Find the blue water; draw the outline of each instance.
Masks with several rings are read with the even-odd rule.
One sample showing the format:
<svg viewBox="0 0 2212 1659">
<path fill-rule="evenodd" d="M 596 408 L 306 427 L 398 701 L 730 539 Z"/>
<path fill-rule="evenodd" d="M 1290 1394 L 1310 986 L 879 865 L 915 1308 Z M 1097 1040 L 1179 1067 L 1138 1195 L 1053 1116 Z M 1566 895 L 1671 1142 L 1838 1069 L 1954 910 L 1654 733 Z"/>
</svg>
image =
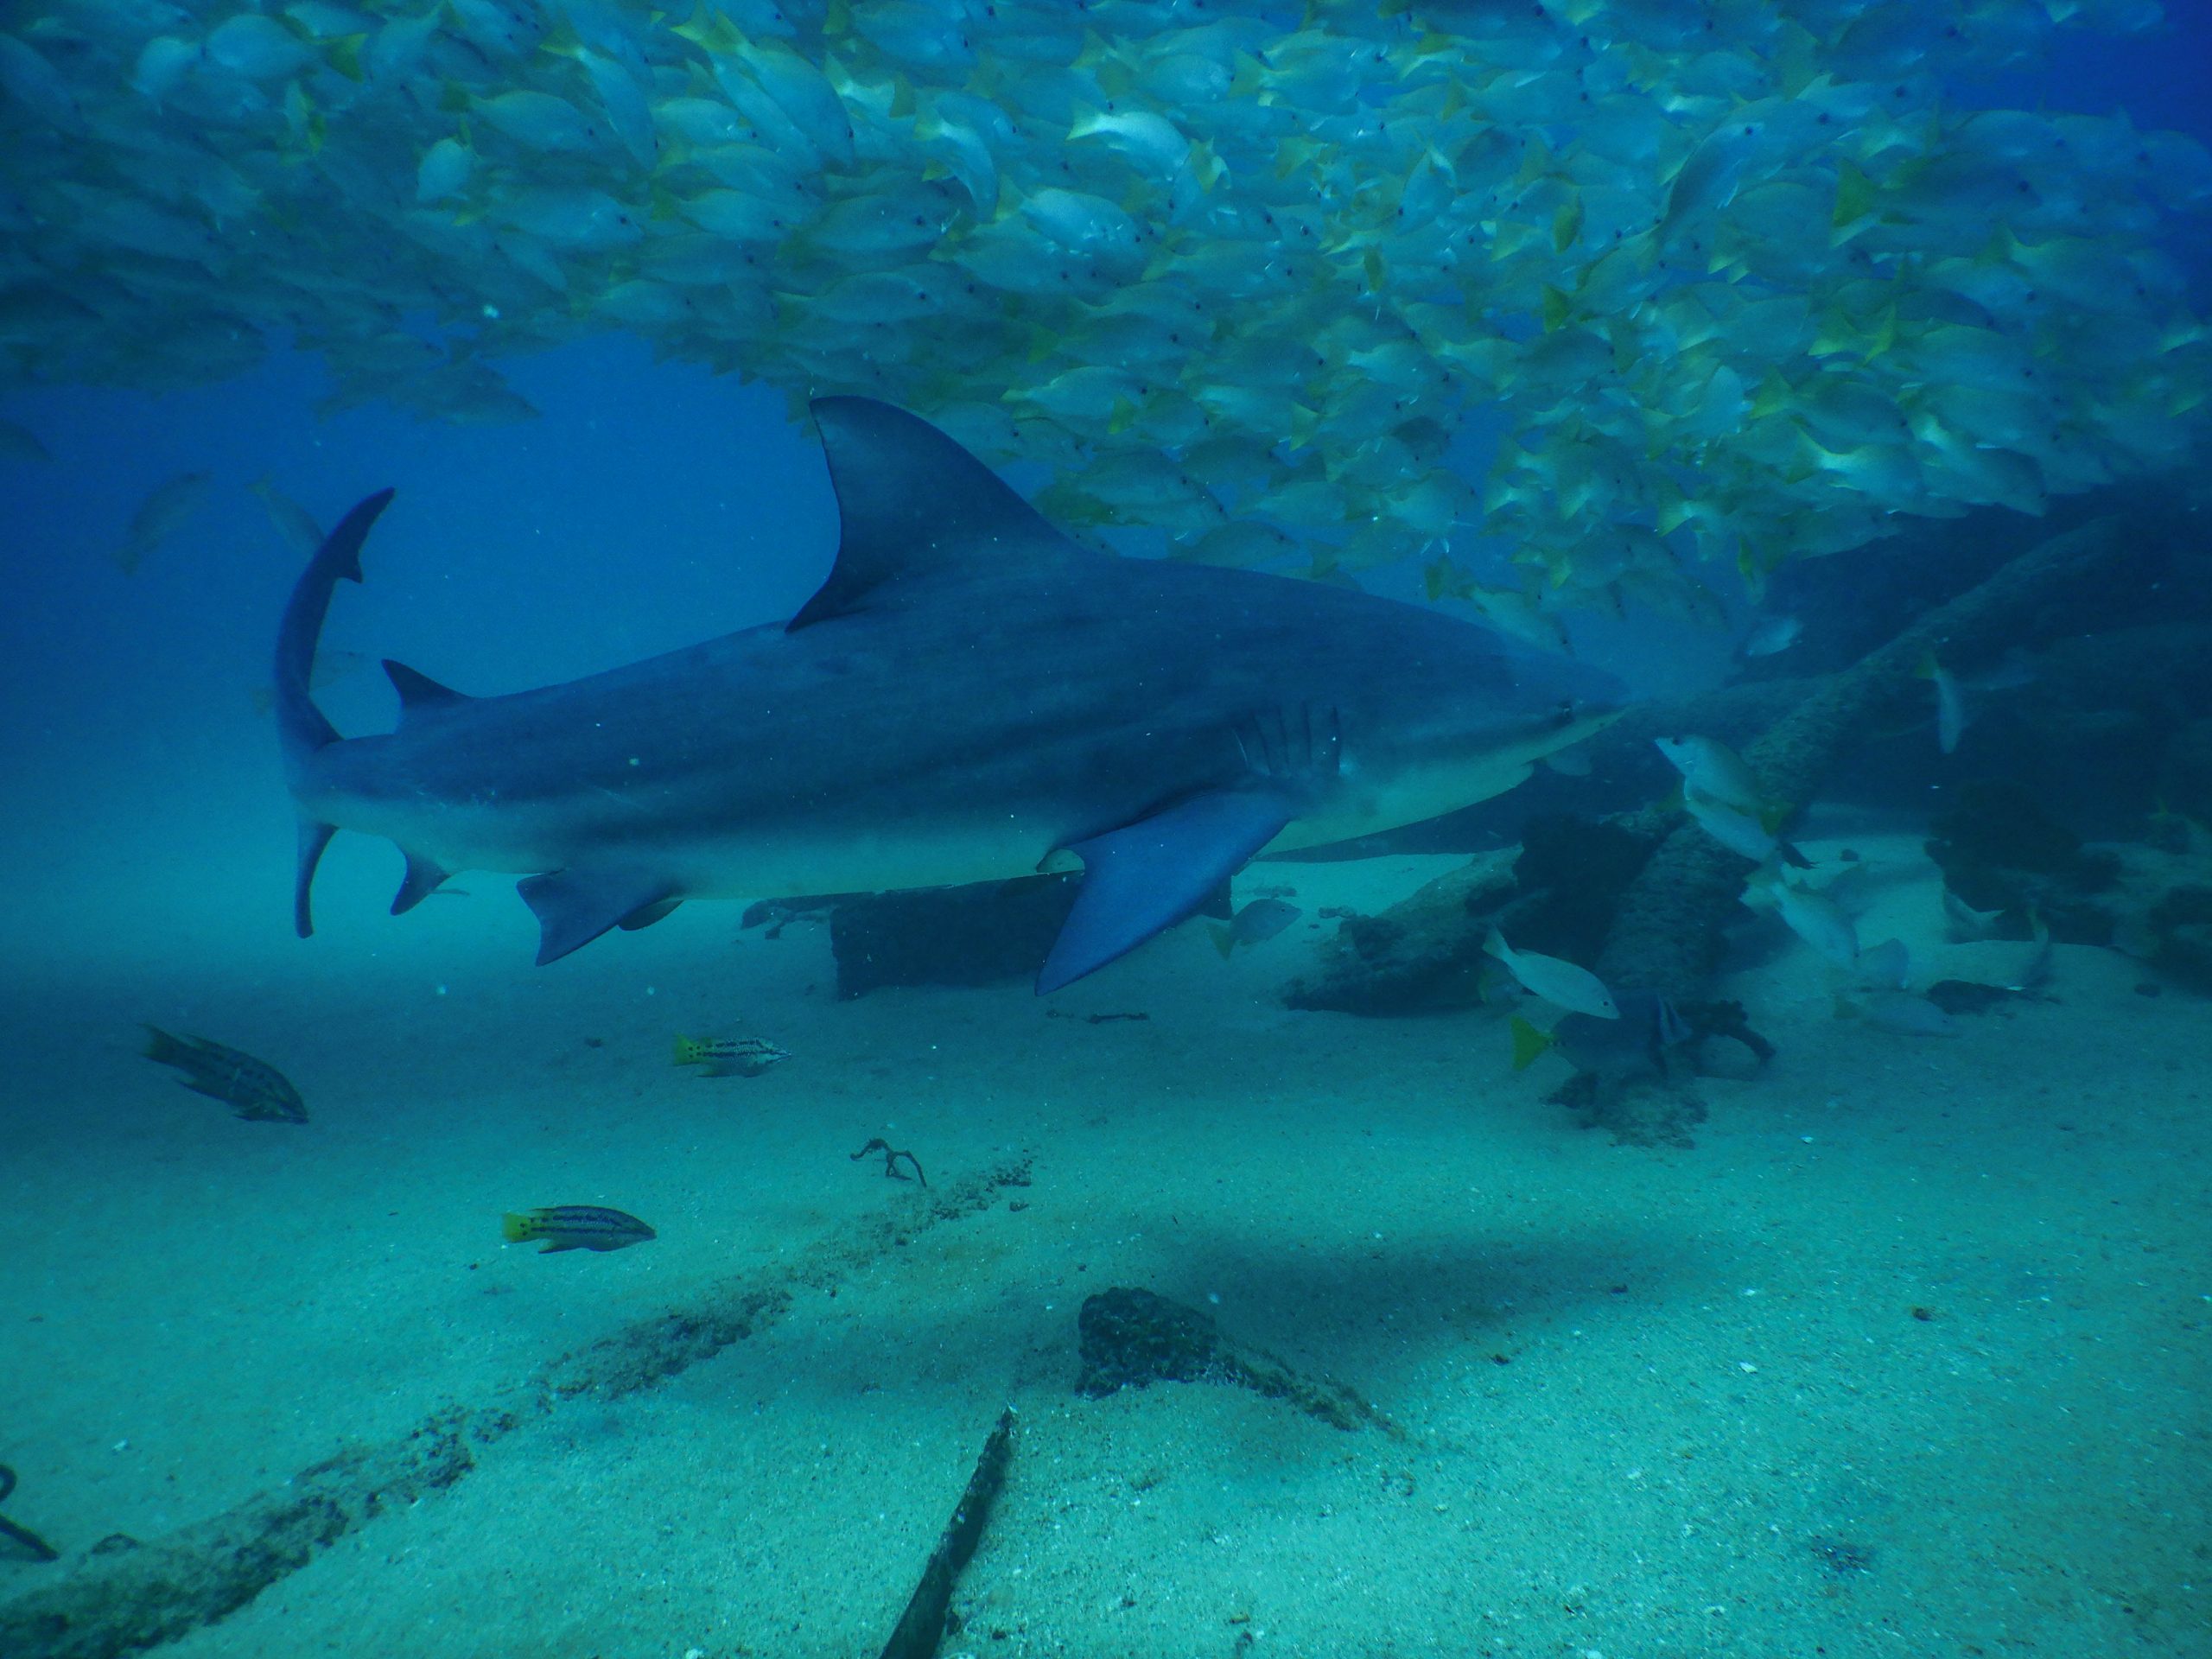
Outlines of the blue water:
<svg viewBox="0 0 2212 1659">
<path fill-rule="evenodd" d="M 794 613 L 829 571 L 839 523 L 821 450 L 779 387 L 671 360 L 613 333 L 499 364 L 540 417 L 509 426 L 448 426 L 378 403 L 319 416 L 330 376 L 278 329 L 257 367 L 197 390 L 0 383 L 0 414 L 37 435 L 52 461 L 0 461 L 0 1458 L 22 1481 L 1 1513 L 51 1540 L 56 1563 L 0 1545 L 0 1659 L 94 1652 L 146 1546 L 175 1542 L 193 1562 L 162 1653 L 727 1656 L 871 1652 L 889 1631 L 1003 1402 L 1022 1414 L 1022 1450 L 939 1652 L 1683 1655 L 2212 1654 L 2205 1580 L 2206 983 L 2164 960 L 2065 933 L 2047 990 L 1934 1043 L 1834 1018 L 1821 966 L 1777 924 L 1741 918 L 1713 995 L 1743 1000 L 1783 1052 L 1768 1070 L 1731 1051 L 1698 1085 L 1712 1116 L 1681 1139 L 1611 1137 L 1545 1099 L 1565 1071 L 1516 1074 L 1497 1007 L 1366 1020 L 1285 1012 L 1284 987 L 1322 961 L 1324 911 L 1379 912 L 1461 866 L 1490 830 L 1377 845 L 1369 861 L 1247 869 L 1235 896 L 1291 887 L 1305 915 L 1280 941 L 1220 957 L 1199 925 L 1179 929 L 1046 1007 L 1020 979 L 840 998 L 827 926 L 803 919 L 774 941 L 706 904 L 537 973 L 533 925 L 503 875 L 391 920 L 392 849 L 342 836 L 323 875 L 317 938 L 289 937 L 294 822 L 262 690 L 277 618 L 299 565 L 246 486 L 264 477 L 327 525 L 372 489 L 398 490 L 323 639 L 366 663 L 317 698 L 344 734 L 389 729 L 388 657 L 472 694 L 562 682 Z M 1936 758 L 1923 712 L 1792 830 L 1819 863 L 1867 865 L 1854 906 L 1959 976 L 2003 979 L 2027 942 L 1950 938 L 1922 842 L 1966 773 Z M 1149 1285 L 1382 1414 L 1349 1432 L 1243 1389 L 1173 1385 L 1079 1402 L 1075 1310 L 1108 1284 Z M 1961 83 L 1957 103 L 2109 113 L 2212 143 L 2212 12 L 2179 0 L 2158 32 L 2070 43 L 2048 67 Z M 343 1527 L 212 1614 L 205 1585 L 275 1525 L 269 1508 L 343 1448 L 410 1446 L 458 1405 L 474 1461 L 355 1505 Z M 1642 612 L 1571 620 L 1578 651 L 1656 702 L 1724 684 L 1758 595 L 1721 575 L 1726 629 Z M 310 1098 L 307 1128 L 241 1122 L 141 1058 L 141 1022 L 184 1025 L 278 1063 Z M 558 1386 L 574 1356 L 743 1306 L 752 1324 L 665 1382 Z M 660 1236 L 620 1255 L 538 1256 L 497 1241 L 501 1211 L 575 1201 L 635 1209 Z M 2060 820 L 2100 821 L 2081 755 L 2126 748 L 2155 690 L 2128 686 L 2129 724 L 2075 728 L 2031 785 Z M 213 474 L 207 503 L 128 577 L 110 559 L 149 490 L 190 469 Z M 677 1035 L 772 1037 L 793 1056 L 762 1078 L 702 1081 L 667 1064 Z M 2202 860 L 2207 831 L 2147 822 L 2166 773 L 2112 784 L 2129 847 L 2164 833 Z M 2202 217 L 2161 228 L 2201 315 L 2212 297 L 2212 232 Z M 1541 798 L 1614 812 L 1657 798 L 1666 779 L 1604 775 Z M 2118 610 L 2201 632 L 2203 571 Z M 876 1135 L 920 1152 L 935 1187 L 888 1182 L 853 1149 Z M 2031 753 L 2034 709 L 1998 696 L 1979 741 Z M 1362 575 L 1374 592 L 1416 598 L 1419 562 Z M 36 1599 L 93 1586 L 66 1628 Z M 35 41 L 41 8 L 18 4 L 0 22 Z M 2130 486 L 2179 503 L 2199 481 Z"/>
</svg>

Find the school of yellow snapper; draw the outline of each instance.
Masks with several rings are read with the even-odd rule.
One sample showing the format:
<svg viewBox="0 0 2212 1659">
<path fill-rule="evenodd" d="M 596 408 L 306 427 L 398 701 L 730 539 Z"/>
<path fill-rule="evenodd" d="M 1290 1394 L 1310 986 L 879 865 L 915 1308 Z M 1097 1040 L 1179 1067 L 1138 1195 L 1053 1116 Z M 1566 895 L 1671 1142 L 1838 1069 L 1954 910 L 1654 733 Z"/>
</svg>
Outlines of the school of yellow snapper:
<svg viewBox="0 0 2212 1659">
<path fill-rule="evenodd" d="M 1576 604 L 1706 612 L 1705 562 L 1748 572 L 1866 542 L 1891 516 L 2042 506 L 2050 496 L 2178 467 L 2204 439 L 2212 347 L 2160 237 L 2212 200 L 2212 161 L 2195 142 L 2110 118 L 1952 107 L 1938 77 L 2035 60 L 2077 27 L 2134 30 L 2158 21 L 2149 0 L 1507 0 L 1284 6 L 1185 0 L 426 0 L 186 7 L 168 0 L 53 0 L 0 9 L 0 388 L 73 380 L 160 388 L 217 380 L 252 363 L 271 334 L 323 355 L 340 406 L 377 397 L 460 422 L 526 417 L 494 362 L 583 334 L 627 330 L 667 356 L 763 378 L 792 396 L 860 391 L 915 410 L 992 461 L 1044 461 L 1053 475 L 1039 504 L 1063 526 L 1152 525 L 1191 558 L 1333 574 L 1420 556 L 1431 588 L 1527 632 Z M 1503 426 L 1491 476 L 1471 486 L 1443 464 L 1452 430 L 1472 410 Z M 1484 587 L 1449 556 L 1454 535 L 1507 537 L 1523 580 Z"/>
</svg>

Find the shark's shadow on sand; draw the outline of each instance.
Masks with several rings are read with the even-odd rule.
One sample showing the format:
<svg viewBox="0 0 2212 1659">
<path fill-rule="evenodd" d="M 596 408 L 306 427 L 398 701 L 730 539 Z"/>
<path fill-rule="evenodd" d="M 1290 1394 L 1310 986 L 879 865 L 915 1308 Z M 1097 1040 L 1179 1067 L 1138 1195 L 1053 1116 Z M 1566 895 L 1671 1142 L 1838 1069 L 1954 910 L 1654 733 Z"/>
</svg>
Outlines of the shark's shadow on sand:
<svg viewBox="0 0 2212 1659">
<path fill-rule="evenodd" d="M 954 442 L 918 419 L 868 399 L 835 397 L 813 404 L 842 517 L 842 540 L 829 578 L 796 616 L 577 681 L 500 696 L 467 696 L 401 664 L 386 664 L 403 707 L 392 734 L 341 739 L 309 696 L 317 639 L 338 580 L 360 580 L 359 549 L 391 492 L 357 505 L 314 556 L 287 606 L 276 651 L 276 715 L 301 829 L 295 922 L 310 932 L 308 892 L 321 852 L 339 826 L 390 836 L 408 859 L 394 912 L 410 909 L 459 869 L 511 871 L 541 924 L 541 964 L 614 929 L 647 926 L 685 899 L 860 893 L 979 882 L 1083 864 L 1083 889 L 1037 980 L 1042 993 L 1084 976 L 1191 914 L 1255 854 L 1327 844 L 1422 820 L 1497 794 L 1610 718 L 1616 686 L 1594 670 L 1513 653 L 1487 629 L 1412 605 L 1262 573 L 1110 556 L 1072 543 Z"/>
</svg>

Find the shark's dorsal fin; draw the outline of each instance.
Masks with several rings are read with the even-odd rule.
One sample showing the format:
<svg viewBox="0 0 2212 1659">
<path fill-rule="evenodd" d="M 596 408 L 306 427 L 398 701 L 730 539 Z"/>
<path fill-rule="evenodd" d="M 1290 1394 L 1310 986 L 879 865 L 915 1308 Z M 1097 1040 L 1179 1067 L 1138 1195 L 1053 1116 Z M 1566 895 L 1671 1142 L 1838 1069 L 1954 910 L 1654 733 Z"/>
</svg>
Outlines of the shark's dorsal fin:
<svg viewBox="0 0 2212 1659">
<path fill-rule="evenodd" d="M 927 423 L 887 404 L 859 397 L 817 399 L 810 406 L 821 434 L 842 523 L 839 550 L 829 579 L 787 626 L 793 631 L 859 607 L 869 596 L 896 580 L 988 561 L 1011 563 L 1081 553 L 1031 506 L 961 446 Z"/>
<path fill-rule="evenodd" d="M 451 708 L 472 700 L 467 696 L 400 663 L 385 658 L 383 666 L 400 699 L 403 727 L 410 717 L 431 709 Z"/>
</svg>

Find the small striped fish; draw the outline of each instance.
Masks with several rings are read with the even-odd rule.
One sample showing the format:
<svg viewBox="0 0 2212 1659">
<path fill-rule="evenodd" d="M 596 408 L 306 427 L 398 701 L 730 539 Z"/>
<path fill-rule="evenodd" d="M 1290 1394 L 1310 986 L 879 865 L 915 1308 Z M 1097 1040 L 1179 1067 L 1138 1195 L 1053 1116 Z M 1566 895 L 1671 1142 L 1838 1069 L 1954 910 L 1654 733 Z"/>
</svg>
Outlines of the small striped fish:
<svg viewBox="0 0 2212 1659">
<path fill-rule="evenodd" d="M 674 1041 L 674 1063 L 678 1065 L 696 1065 L 702 1068 L 701 1075 L 711 1077 L 728 1076 L 757 1077 L 790 1056 L 786 1050 L 760 1038 L 692 1039 L 679 1035 Z"/>
<path fill-rule="evenodd" d="M 200 1037 L 179 1037 L 148 1025 L 149 1039 L 144 1052 L 147 1058 L 180 1070 L 183 1087 L 231 1105 L 236 1116 L 245 1120 L 306 1123 L 309 1115 L 296 1087 L 271 1065 L 239 1051 Z"/>
<path fill-rule="evenodd" d="M 655 1239 L 655 1230 L 636 1217 L 617 1210 L 591 1205 L 561 1205 L 503 1216 L 503 1236 L 510 1243 L 543 1240 L 543 1254 L 579 1249 L 604 1252 Z"/>
</svg>

